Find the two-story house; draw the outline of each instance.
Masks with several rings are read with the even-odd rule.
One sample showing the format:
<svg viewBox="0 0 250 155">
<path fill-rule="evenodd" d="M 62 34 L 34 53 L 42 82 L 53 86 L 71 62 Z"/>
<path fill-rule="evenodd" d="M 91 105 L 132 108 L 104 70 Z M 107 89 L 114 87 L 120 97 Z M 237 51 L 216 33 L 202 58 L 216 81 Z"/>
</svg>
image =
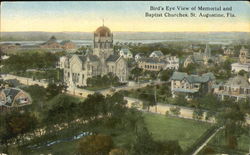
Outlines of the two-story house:
<svg viewBox="0 0 250 155">
<path fill-rule="evenodd" d="M 186 95 L 187 98 L 191 98 L 195 96 L 195 95 L 199 95 L 199 93 L 206 93 L 211 92 L 212 88 L 212 85 L 215 79 L 215 75 L 214 77 L 213 73 L 207 73 L 200 75 L 188 75 L 187 73 L 181 72 L 174 72 L 171 78 L 170 77 L 171 82 L 171 86 L 172 96 L 175 97 L 176 97 L 176 95 L 181 93 Z"/>
</svg>

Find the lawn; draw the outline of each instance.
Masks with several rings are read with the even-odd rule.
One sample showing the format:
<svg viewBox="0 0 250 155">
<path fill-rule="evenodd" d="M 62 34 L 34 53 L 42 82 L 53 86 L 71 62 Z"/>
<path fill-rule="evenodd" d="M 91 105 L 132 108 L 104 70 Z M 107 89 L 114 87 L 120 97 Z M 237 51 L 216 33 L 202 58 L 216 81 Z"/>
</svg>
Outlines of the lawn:
<svg viewBox="0 0 250 155">
<path fill-rule="evenodd" d="M 199 138 L 206 130 L 212 126 L 211 124 L 201 122 L 197 121 L 178 118 L 170 117 L 165 116 L 156 114 L 152 114 L 146 113 L 148 114 L 144 114 L 145 122 L 154 139 L 157 140 L 178 140 L 184 151 L 187 147 L 193 144 L 197 138 Z M 67 154 L 72 154 L 76 151 L 77 147 L 78 140 L 76 141 L 64 142 L 40 149 L 37 149 L 29 152 L 30 154 L 35 155 L 52 153 L 53 154 L 58 154 L 62 155 Z M 108 134 L 111 134 L 116 147 L 121 147 L 126 148 L 135 140 L 135 136 L 133 133 L 125 131 L 116 131 L 112 134 L 109 130 L 105 129 L 104 128 L 101 132 Z"/>
<path fill-rule="evenodd" d="M 154 139 L 157 140 L 178 140 L 180 145 L 183 149 L 184 150 L 195 142 L 195 140 L 199 138 L 204 132 L 212 126 L 211 124 L 197 121 L 179 118 L 168 117 L 163 115 L 153 114 L 146 114 L 144 115 L 146 124 Z"/>
</svg>

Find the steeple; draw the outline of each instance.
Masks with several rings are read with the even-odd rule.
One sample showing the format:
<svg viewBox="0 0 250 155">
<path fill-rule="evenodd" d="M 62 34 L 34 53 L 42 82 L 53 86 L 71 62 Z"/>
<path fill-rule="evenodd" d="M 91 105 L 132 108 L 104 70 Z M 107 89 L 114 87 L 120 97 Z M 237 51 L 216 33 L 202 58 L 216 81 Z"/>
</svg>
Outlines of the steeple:
<svg viewBox="0 0 250 155">
<path fill-rule="evenodd" d="M 204 52 L 207 57 L 211 57 L 211 50 L 208 44 L 206 44 L 206 47 Z"/>
</svg>

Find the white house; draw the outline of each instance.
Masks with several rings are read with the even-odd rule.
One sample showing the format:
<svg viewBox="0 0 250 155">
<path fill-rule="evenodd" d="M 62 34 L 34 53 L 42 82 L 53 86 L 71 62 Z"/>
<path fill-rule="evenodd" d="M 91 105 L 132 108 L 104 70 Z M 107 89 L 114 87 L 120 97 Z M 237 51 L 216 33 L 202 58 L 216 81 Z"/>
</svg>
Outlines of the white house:
<svg viewBox="0 0 250 155">
<path fill-rule="evenodd" d="M 131 51 L 127 48 L 122 48 L 119 53 L 119 55 L 124 57 L 125 58 L 133 58 L 133 55 Z"/>
<path fill-rule="evenodd" d="M 223 84 L 220 84 L 219 89 L 216 91 L 213 92 L 218 95 L 223 101 L 225 97 L 229 98 L 234 99 L 237 101 L 244 98 L 250 97 L 250 83 L 249 83 L 247 78 L 242 76 L 238 76 L 240 75 L 233 77 L 228 80 L 228 81 Z"/>
<path fill-rule="evenodd" d="M 0 58 L 3 60 L 9 59 L 10 56 L 4 55 Z"/>
<path fill-rule="evenodd" d="M 6 108 L 8 109 L 9 108 L 16 107 L 20 107 L 31 104 L 32 102 L 31 97 L 25 92 L 20 89 L 16 88 L 6 88 L 0 91 L 0 109 L 2 110 Z"/>
<path fill-rule="evenodd" d="M 63 57 L 60 57 L 58 66 L 57 67 L 61 69 L 64 69 L 66 60 L 67 60 L 67 57 L 65 56 L 61 56 Z"/>
<path fill-rule="evenodd" d="M 239 58 L 239 62 L 237 63 L 233 63 L 231 66 L 232 71 L 236 72 L 240 72 L 238 71 L 243 70 L 247 72 L 250 72 L 250 55 L 248 49 L 245 49 L 243 46 L 240 51 Z"/>
<path fill-rule="evenodd" d="M 241 70 L 243 70 L 247 72 L 250 72 L 250 63 L 244 63 L 246 64 L 238 63 L 234 63 L 230 66 L 232 67 L 232 71 L 236 72 L 237 73 Z"/>
<path fill-rule="evenodd" d="M 187 73 L 181 72 L 174 72 L 170 80 L 171 80 L 171 88 L 172 96 L 175 97 L 176 97 L 176 95 L 181 93 L 186 95 L 187 98 L 193 97 L 196 94 L 200 93 L 204 93 L 211 92 L 212 88 L 212 85 L 215 79 L 215 75 L 214 77 L 213 73 L 207 73 L 200 75 L 188 75 Z"/>
<path fill-rule="evenodd" d="M 141 53 L 139 53 L 135 55 L 135 61 L 137 61 L 145 56 Z"/>
<path fill-rule="evenodd" d="M 178 70 L 179 66 L 179 58 L 178 58 L 175 56 L 166 56 L 165 61 L 166 59 L 166 64 L 164 68 L 165 69 L 171 69 Z"/>
<path fill-rule="evenodd" d="M 150 55 L 149 57 L 158 58 L 163 58 L 164 56 L 164 54 L 160 51 L 153 51 Z"/>
</svg>

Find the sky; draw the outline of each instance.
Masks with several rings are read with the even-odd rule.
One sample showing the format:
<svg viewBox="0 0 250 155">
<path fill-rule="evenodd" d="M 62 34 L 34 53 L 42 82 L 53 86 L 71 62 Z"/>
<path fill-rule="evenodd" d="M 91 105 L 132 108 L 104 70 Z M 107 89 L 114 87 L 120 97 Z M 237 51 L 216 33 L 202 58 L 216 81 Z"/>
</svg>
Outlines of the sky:
<svg viewBox="0 0 250 155">
<path fill-rule="evenodd" d="M 53 2 L 28 2 L 22 1 L 24 2 L 1 2 L 1 32 L 28 31 L 36 31 L 59 32 L 67 31 L 90 32 L 96 31 L 94 30 L 103 24 L 102 19 L 104 19 L 104 25 L 108 27 L 113 31 L 151 32 L 204 32 L 219 31 L 228 32 L 233 31 L 246 32 L 250 32 L 250 3 L 246 1 L 181 1 L 183 2 L 175 1 L 124 1 L 120 2 L 116 1 L 110 1 L 106 2 L 102 1 L 67 1 L 61 2 L 57 1 Z M 160 6 L 165 8 L 166 6 L 175 7 L 179 6 L 188 7 L 200 6 L 207 7 L 232 7 L 232 11 L 203 11 L 201 13 L 220 13 L 231 12 L 237 16 L 232 18 L 212 17 L 208 18 L 200 17 L 195 18 L 191 17 L 184 18 L 173 17 L 153 18 L 145 17 L 145 12 L 154 13 L 164 13 L 167 11 L 150 11 L 150 6 Z M 190 13 L 194 11 L 172 11 L 168 13 Z M 197 15 L 201 12 L 196 10 Z"/>
</svg>

